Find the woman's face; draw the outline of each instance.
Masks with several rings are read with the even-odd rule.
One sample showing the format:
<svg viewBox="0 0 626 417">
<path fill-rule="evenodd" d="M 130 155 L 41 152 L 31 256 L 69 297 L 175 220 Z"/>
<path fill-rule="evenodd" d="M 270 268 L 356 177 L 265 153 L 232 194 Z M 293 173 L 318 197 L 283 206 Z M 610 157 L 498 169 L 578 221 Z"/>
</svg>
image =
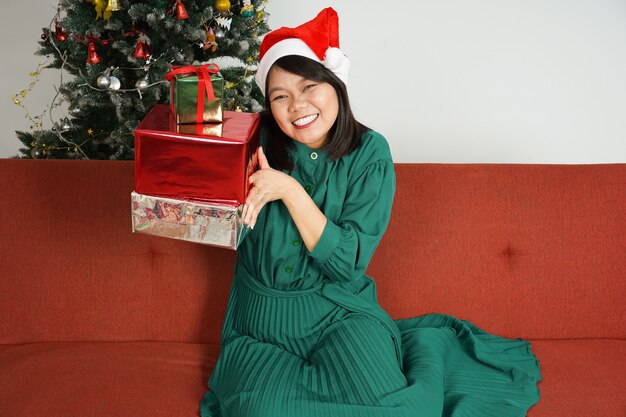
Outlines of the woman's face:
<svg viewBox="0 0 626 417">
<path fill-rule="evenodd" d="M 267 94 L 269 99 L 272 115 L 283 132 L 292 139 L 313 148 L 320 148 L 328 143 L 329 133 L 337 118 L 339 107 L 337 93 L 329 83 L 312 81 L 274 66 L 269 73 Z"/>
</svg>

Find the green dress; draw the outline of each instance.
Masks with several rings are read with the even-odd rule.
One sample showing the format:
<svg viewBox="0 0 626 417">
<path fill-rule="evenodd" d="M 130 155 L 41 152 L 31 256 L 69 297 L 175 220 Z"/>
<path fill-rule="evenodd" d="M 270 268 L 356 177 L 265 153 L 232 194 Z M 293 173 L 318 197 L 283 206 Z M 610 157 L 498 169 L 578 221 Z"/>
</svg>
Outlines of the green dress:
<svg viewBox="0 0 626 417">
<path fill-rule="evenodd" d="M 200 405 L 201 417 L 348 417 L 386 416 L 427 417 L 443 416 L 520 417 L 540 398 L 537 383 L 541 378 L 537 360 L 526 341 L 507 339 L 489 334 L 469 323 L 446 315 L 435 314 L 394 321 L 378 304 L 374 280 L 364 274 L 371 258 L 387 227 L 395 188 L 395 174 L 388 143 L 380 134 L 372 131 L 363 134 L 361 146 L 350 154 L 334 161 L 329 160 L 324 152 L 296 142 L 296 148 L 292 155 L 296 169 L 290 174 L 301 183 L 328 219 L 319 242 L 310 253 L 304 245 L 283 201 L 272 201 L 262 209 L 254 229 L 250 231 L 240 245 L 222 333 L 220 356 L 208 383 L 209 388 Z"/>
</svg>

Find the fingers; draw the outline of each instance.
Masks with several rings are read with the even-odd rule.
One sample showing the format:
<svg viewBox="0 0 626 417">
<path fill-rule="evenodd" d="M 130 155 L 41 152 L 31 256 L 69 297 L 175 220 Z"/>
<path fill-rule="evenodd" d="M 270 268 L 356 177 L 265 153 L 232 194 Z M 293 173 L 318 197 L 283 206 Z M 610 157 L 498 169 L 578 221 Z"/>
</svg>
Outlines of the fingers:
<svg viewBox="0 0 626 417">
<path fill-rule="evenodd" d="M 252 204 L 253 196 L 259 191 L 255 188 L 253 187 L 248 190 L 248 195 L 244 204 L 242 214 L 242 220 L 243 224 L 247 225 L 248 223 L 248 213 L 250 210 L 250 205 Z"/>
<path fill-rule="evenodd" d="M 265 195 L 260 193 L 256 187 L 253 187 L 250 191 L 243 208 L 242 217 L 243 224 L 247 224 L 253 229 L 256 222 L 258 215 L 263 207 L 267 203 L 267 199 Z"/>
<path fill-rule="evenodd" d="M 258 171 L 251 175 L 250 175 L 248 180 L 251 185 L 244 206 L 242 214 L 242 219 L 243 223 L 249 225 L 252 229 L 256 222 L 257 217 L 261 209 L 267 202 L 264 195 L 260 195 L 257 181 L 261 179 L 262 175 L 260 171 Z M 257 150 L 257 157 L 260 170 L 267 169 L 271 169 L 261 146 Z"/>
<path fill-rule="evenodd" d="M 262 175 L 261 169 L 262 171 L 264 168 L 263 166 L 259 166 L 260 169 L 255 172 L 248 177 L 248 182 L 254 186 L 254 184 Z M 267 161 L 265 158 L 265 163 L 267 163 Z M 269 167 L 269 165 L 266 166 Z"/>
<path fill-rule="evenodd" d="M 257 220 L 258 215 L 265 204 L 263 201 L 262 203 L 256 206 L 250 211 L 249 212 L 249 216 L 250 218 L 249 223 L 250 226 L 253 230 Z"/>
<path fill-rule="evenodd" d="M 260 169 L 263 169 L 270 168 L 270 166 L 267 159 L 261 146 L 259 146 L 258 150 L 257 150 Z"/>
</svg>

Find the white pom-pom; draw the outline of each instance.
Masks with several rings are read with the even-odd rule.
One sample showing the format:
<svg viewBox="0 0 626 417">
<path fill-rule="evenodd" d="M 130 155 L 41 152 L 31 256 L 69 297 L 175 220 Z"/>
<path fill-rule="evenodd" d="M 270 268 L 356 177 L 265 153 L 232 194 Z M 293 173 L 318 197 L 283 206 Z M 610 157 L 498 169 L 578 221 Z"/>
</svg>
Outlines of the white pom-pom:
<svg viewBox="0 0 626 417">
<path fill-rule="evenodd" d="M 348 57 L 344 55 L 342 51 L 338 48 L 333 47 L 329 47 L 326 51 L 325 57 L 322 63 L 324 66 L 330 70 L 347 85 L 348 75 L 350 64 Z"/>
</svg>

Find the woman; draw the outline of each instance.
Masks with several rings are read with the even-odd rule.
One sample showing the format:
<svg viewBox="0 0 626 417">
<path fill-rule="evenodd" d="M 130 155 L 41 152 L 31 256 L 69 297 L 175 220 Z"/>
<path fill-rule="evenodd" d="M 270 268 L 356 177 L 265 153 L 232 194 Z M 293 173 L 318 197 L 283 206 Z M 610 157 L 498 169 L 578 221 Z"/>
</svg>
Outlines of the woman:
<svg viewBox="0 0 626 417">
<path fill-rule="evenodd" d="M 296 28 L 282 28 L 268 34 L 263 40 L 256 80 L 267 100 L 262 146 L 257 153 L 260 169 L 250 177 L 251 187 L 242 215 L 250 230 L 240 246 L 223 329 L 220 356 L 200 408 L 201 416 L 271 417 L 316 416 L 524 416 L 528 408 L 538 401 L 537 383 L 540 379 L 539 366 L 526 341 L 505 339 L 486 333 L 469 323 L 441 314 L 394 321 L 378 305 L 374 281 L 363 274 L 388 224 L 396 181 L 389 146 L 382 136 L 357 122 L 352 115 L 345 87 L 349 62 L 338 48 L 338 17 L 331 8 L 323 10 L 314 20 Z"/>
</svg>

